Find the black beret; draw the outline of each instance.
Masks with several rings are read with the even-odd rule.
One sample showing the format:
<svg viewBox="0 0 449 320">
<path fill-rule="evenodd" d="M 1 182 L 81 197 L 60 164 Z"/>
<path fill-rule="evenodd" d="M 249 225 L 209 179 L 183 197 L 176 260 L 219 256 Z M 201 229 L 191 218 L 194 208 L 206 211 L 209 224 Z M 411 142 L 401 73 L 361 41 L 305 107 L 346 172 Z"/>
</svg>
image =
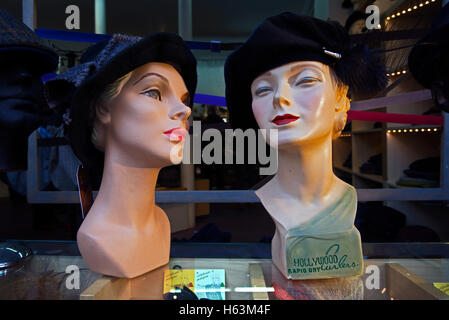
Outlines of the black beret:
<svg viewBox="0 0 449 320">
<path fill-rule="evenodd" d="M 317 61 L 332 67 L 340 81 L 348 86 L 351 93 L 356 94 L 372 94 L 386 87 L 387 81 L 385 68 L 366 46 L 353 44 L 346 30 L 339 24 L 333 21 L 327 22 L 313 17 L 286 12 L 279 15 L 268 18 L 256 28 L 245 43 L 228 56 L 225 65 L 226 98 L 231 124 L 234 128 L 257 128 L 256 122 L 252 114 L 251 107 L 252 98 L 250 88 L 252 81 L 262 73 L 285 64 L 296 61 Z"/>
</svg>

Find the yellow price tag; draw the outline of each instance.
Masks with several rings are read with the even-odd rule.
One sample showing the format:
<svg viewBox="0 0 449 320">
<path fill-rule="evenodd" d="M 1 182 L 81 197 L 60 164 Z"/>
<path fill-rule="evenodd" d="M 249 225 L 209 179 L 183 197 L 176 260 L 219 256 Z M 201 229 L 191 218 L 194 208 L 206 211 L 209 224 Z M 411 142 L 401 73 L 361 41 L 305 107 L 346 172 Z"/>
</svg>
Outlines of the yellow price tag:
<svg viewBox="0 0 449 320">
<path fill-rule="evenodd" d="M 446 294 L 449 295 L 449 283 L 433 283 L 434 286 Z"/>
</svg>

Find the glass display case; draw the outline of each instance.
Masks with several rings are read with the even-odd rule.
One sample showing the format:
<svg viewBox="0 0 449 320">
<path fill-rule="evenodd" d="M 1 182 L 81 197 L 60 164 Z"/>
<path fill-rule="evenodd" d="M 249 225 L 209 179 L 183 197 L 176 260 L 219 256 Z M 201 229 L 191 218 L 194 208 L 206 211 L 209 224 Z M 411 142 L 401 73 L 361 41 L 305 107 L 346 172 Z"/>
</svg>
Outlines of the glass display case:
<svg viewBox="0 0 449 320">
<path fill-rule="evenodd" d="M 244 243 L 222 244 L 173 242 L 169 264 L 135 278 L 128 279 L 103 276 L 90 271 L 80 256 L 75 242 L 43 241 L 22 241 L 21 244 L 29 248 L 34 253 L 15 266 L 0 271 L 0 299 L 81 299 L 85 300 L 112 299 L 145 299 L 157 300 L 170 299 L 196 299 L 195 295 L 186 297 L 174 290 L 172 295 L 164 294 L 164 274 L 168 270 L 224 270 L 224 285 L 218 288 L 209 290 L 204 298 L 213 300 L 217 299 L 217 292 L 221 293 L 220 299 L 227 300 L 416 300 L 448 300 L 447 287 L 449 280 L 449 243 L 363 243 L 364 271 L 360 276 L 319 280 L 286 280 L 271 262 L 269 243 Z M 192 292 L 198 294 L 193 288 Z"/>
</svg>

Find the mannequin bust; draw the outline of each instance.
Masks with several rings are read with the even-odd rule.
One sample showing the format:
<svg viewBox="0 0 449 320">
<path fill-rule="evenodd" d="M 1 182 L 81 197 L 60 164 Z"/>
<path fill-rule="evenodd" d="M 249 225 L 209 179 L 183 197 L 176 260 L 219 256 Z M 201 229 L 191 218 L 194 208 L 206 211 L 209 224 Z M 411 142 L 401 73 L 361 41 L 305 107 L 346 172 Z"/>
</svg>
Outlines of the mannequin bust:
<svg viewBox="0 0 449 320">
<path fill-rule="evenodd" d="M 347 94 L 348 87 L 340 82 L 329 66 L 317 61 L 294 61 L 264 72 L 252 81 L 251 87 L 253 115 L 260 129 L 278 129 L 278 141 L 267 141 L 270 146 L 278 148 L 278 171 L 272 179 L 255 192 L 275 222 L 276 230 L 272 243 L 272 261 L 284 276 L 290 279 L 313 279 L 351 276 L 359 274 L 363 271 L 363 262 L 360 235 L 354 225 L 357 203 L 357 198 L 355 189 L 335 176 L 332 170 L 332 140 L 339 136 L 345 125 L 350 104 Z"/>
<path fill-rule="evenodd" d="M 155 205 L 155 188 L 158 175 L 161 168 L 181 162 L 185 137 L 187 133 L 188 118 L 191 112 L 188 106 L 190 97 L 183 79 L 176 69 L 170 63 L 150 62 L 134 70 L 117 80 L 105 89 L 93 103 L 95 116 L 91 139 L 94 146 L 104 152 L 104 168 L 102 182 L 97 196 L 77 235 L 78 246 L 87 265 L 92 271 L 118 277 L 132 278 L 157 268 L 168 263 L 170 248 L 170 226 L 168 218 L 162 209 Z"/>
</svg>

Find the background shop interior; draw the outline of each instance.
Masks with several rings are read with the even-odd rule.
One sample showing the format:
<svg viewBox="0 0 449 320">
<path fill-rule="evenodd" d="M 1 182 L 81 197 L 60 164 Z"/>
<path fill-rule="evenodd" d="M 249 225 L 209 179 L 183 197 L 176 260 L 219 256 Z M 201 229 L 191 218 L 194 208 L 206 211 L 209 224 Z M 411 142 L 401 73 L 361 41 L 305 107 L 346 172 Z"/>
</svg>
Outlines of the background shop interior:
<svg viewBox="0 0 449 320">
<path fill-rule="evenodd" d="M 383 50 L 389 78 L 389 87 L 376 97 L 353 97 L 355 101 L 410 93 L 425 89 L 413 79 L 407 67 L 407 60 L 411 47 L 424 33 L 443 4 L 442 0 L 429 1 L 415 0 L 388 0 L 366 1 L 359 0 L 247 1 L 168 0 L 160 1 L 131 0 L 125 1 L 107 1 L 101 16 L 95 16 L 95 0 L 36 0 L 35 29 L 38 34 L 48 35 L 57 30 L 65 31 L 66 7 L 75 4 L 80 8 L 81 20 L 80 29 L 72 32 L 113 34 L 122 33 L 143 36 L 156 31 L 178 32 L 185 40 L 201 42 L 218 41 L 222 43 L 236 44 L 244 42 L 254 28 L 267 17 L 286 11 L 305 14 L 339 21 L 355 37 L 371 46 Z M 443 135 L 443 126 L 402 124 L 385 122 L 352 120 L 347 125 L 341 137 L 334 142 L 333 153 L 334 172 L 342 179 L 359 189 L 440 188 Z M 28 148 L 38 148 L 36 160 L 27 167 L 29 172 L 40 170 L 33 183 L 36 191 L 31 200 L 23 184 L 30 183 L 30 177 L 25 177 L 13 187 L 0 183 L 0 239 L 29 239 L 74 240 L 82 219 L 75 181 L 67 181 L 63 190 L 56 188 L 48 172 L 48 163 L 55 155 L 55 149 L 70 148 L 66 145 L 50 146 L 31 144 Z M 215 201 L 207 203 L 161 203 L 171 222 L 173 241 L 224 242 L 270 242 L 276 227 L 261 204 L 256 202 Z M 405 241 L 428 242 L 449 241 L 449 210 L 447 200 L 431 200 L 415 201 L 383 200 L 375 201 L 359 201 L 355 225 L 360 230 L 363 242 L 401 242 Z M 258 165 L 193 164 L 168 167 L 160 172 L 157 191 L 226 190 L 252 190 L 266 177 L 259 175 Z M 224 99 L 225 91 L 223 67 L 230 50 L 222 50 L 218 47 L 206 50 L 193 49 L 198 62 L 198 94 L 203 95 L 192 109 L 192 120 L 201 120 L 202 129 L 215 128 L 223 132 L 230 127 Z M 77 64 L 83 52 L 92 42 L 53 39 L 48 39 L 60 56 L 59 72 Z M 442 116 L 429 100 L 380 107 L 370 112 Z M 380 8 L 380 29 L 368 30 L 363 23 L 365 18 L 354 13 L 372 4 Z M 22 1 L 3 0 L 1 4 L 3 8 L 22 20 Z M 52 132 L 41 127 L 41 132 Z"/>
</svg>

